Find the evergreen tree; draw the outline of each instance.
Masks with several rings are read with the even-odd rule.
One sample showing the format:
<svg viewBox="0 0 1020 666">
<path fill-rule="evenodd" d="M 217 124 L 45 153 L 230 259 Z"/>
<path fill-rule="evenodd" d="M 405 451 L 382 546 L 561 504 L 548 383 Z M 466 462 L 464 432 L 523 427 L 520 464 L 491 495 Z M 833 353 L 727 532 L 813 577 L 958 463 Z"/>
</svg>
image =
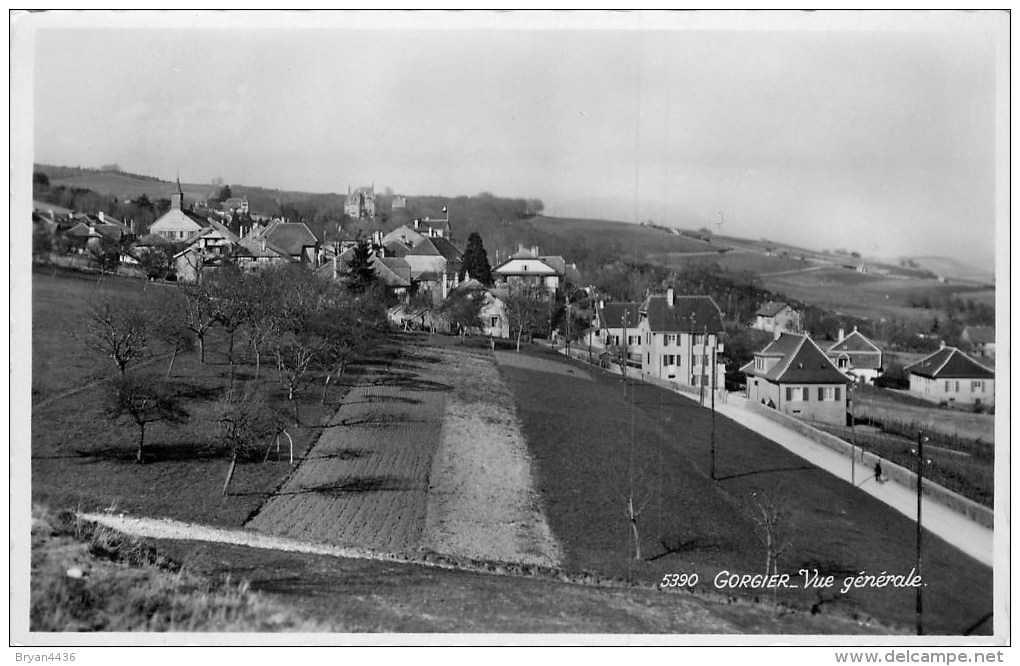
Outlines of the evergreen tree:
<svg viewBox="0 0 1020 666">
<path fill-rule="evenodd" d="M 372 254 L 368 243 L 362 240 L 353 248 L 353 256 L 348 265 L 346 276 L 346 283 L 349 290 L 355 293 L 361 293 L 365 291 L 378 279 L 371 261 Z"/>
<path fill-rule="evenodd" d="M 468 237 L 466 249 L 463 258 L 459 278 L 463 280 L 466 274 L 477 280 L 485 286 L 490 286 L 493 281 L 490 264 L 480 236 L 477 232 L 472 232 Z"/>
</svg>

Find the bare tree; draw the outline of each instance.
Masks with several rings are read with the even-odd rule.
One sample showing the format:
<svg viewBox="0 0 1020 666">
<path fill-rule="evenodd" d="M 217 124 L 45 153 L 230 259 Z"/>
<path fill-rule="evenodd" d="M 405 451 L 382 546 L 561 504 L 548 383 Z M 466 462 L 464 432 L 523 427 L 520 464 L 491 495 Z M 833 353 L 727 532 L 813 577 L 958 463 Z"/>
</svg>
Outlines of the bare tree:
<svg viewBox="0 0 1020 666">
<path fill-rule="evenodd" d="M 792 544 L 790 533 L 790 519 L 786 504 L 786 499 L 779 487 L 773 487 L 768 490 L 759 490 L 751 494 L 750 506 L 751 516 L 755 526 L 755 536 L 765 549 L 765 576 L 778 573 L 778 560 Z"/>
<path fill-rule="evenodd" d="M 151 333 L 150 320 L 145 310 L 136 303 L 108 298 L 102 298 L 90 306 L 83 323 L 83 341 L 87 344 L 110 358 L 118 368 L 121 378 L 126 374 L 127 365 L 149 353 L 149 338 Z"/>
<path fill-rule="evenodd" d="M 222 490 L 224 496 L 228 495 L 229 487 L 235 472 L 237 462 L 256 458 L 259 442 L 264 438 L 284 431 L 282 422 L 253 384 L 248 384 L 243 387 L 230 387 L 218 403 L 217 416 L 217 440 L 228 448 L 230 455 L 230 463 Z"/>
<path fill-rule="evenodd" d="M 219 305 L 210 292 L 204 285 L 185 285 L 181 284 L 180 292 L 182 300 L 180 313 L 182 317 L 181 321 L 186 328 L 194 334 L 199 343 L 201 363 L 205 364 L 205 337 L 209 330 L 216 322 Z"/>
<path fill-rule="evenodd" d="M 275 352 L 281 375 L 281 382 L 286 390 L 293 409 L 295 422 L 300 422 L 298 407 L 294 397 L 300 392 L 308 378 L 309 372 L 327 348 L 327 342 L 318 335 L 306 330 L 291 330 L 282 332 L 275 340 Z"/>
<path fill-rule="evenodd" d="M 526 334 L 530 335 L 538 325 L 542 322 L 545 312 L 543 300 L 540 294 L 534 290 L 525 288 L 511 291 L 505 303 L 505 309 L 511 333 L 516 339 L 518 353 L 520 351 L 521 338 Z"/>
<path fill-rule="evenodd" d="M 141 377 L 129 374 L 118 379 L 114 384 L 107 412 L 112 418 L 126 418 L 133 422 L 139 429 L 136 458 L 136 463 L 142 463 L 146 429 L 147 424 L 161 421 L 172 423 L 184 423 L 188 418 L 188 414 L 180 404 L 177 397 L 169 386 L 159 377 Z"/>
<path fill-rule="evenodd" d="M 165 292 L 156 301 L 154 317 L 152 321 L 153 334 L 161 342 L 170 349 L 171 355 L 167 370 L 166 377 L 170 379 L 176 358 L 183 352 L 190 351 L 194 348 L 195 336 L 185 323 L 182 304 L 178 294 L 171 292 Z"/>
</svg>

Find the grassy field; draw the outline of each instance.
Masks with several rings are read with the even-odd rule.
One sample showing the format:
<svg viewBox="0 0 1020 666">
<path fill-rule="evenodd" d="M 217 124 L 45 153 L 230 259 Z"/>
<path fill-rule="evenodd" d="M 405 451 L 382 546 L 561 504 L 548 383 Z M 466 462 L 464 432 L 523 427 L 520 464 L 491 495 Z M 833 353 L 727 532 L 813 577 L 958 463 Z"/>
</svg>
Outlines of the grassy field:
<svg viewBox="0 0 1020 666">
<path fill-rule="evenodd" d="M 641 257 L 654 253 L 670 252 L 674 253 L 717 252 L 721 249 L 718 245 L 708 243 L 684 236 L 670 234 L 658 229 L 629 223 L 599 220 L 549 217 L 535 217 L 530 222 L 534 228 L 557 236 L 568 237 L 577 236 L 596 239 L 603 244 L 618 245 L 622 253 Z"/>
<path fill-rule="evenodd" d="M 145 282 L 136 279 L 112 276 L 103 277 L 69 270 L 37 267 L 33 271 L 32 288 L 32 403 L 35 404 L 61 393 L 81 387 L 109 375 L 114 366 L 112 362 L 100 360 L 77 336 L 82 330 L 82 319 L 94 299 L 110 296 L 144 299 L 147 294 L 172 289 L 172 285 Z"/>
<path fill-rule="evenodd" d="M 160 198 L 170 198 L 171 194 L 177 190 L 177 182 L 145 180 L 122 174 L 105 172 L 103 173 L 89 173 L 63 178 L 51 179 L 51 185 L 55 187 L 82 188 L 89 189 L 104 195 L 115 196 L 121 199 L 131 199 L 146 194 L 151 201 Z M 204 200 L 210 195 L 219 191 L 219 186 L 182 183 L 180 188 L 184 191 L 186 201 L 190 203 L 199 200 Z"/>
<path fill-rule="evenodd" d="M 817 266 L 817 264 L 792 257 L 774 256 L 768 256 L 762 253 L 741 251 L 732 251 L 710 256 L 697 255 L 693 256 L 680 253 L 666 253 L 649 255 L 649 260 L 671 268 L 682 269 L 687 267 L 701 265 L 716 264 L 722 269 L 734 272 L 749 271 L 758 274 L 763 274 L 794 270 L 800 270 Z"/>
<path fill-rule="evenodd" d="M 645 384 L 631 386 L 625 399 L 619 376 L 597 373 L 594 382 L 555 373 L 503 366 L 515 394 L 519 413 L 536 465 L 550 525 L 563 545 L 568 566 L 646 582 L 658 580 L 666 573 L 699 573 L 701 586 L 709 587 L 718 571 L 761 572 L 766 551 L 756 538 L 752 512 L 757 497 L 775 491 L 782 493 L 792 545 L 780 560 L 779 571 L 795 574 L 801 569 L 818 569 L 839 579 L 863 571 L 909 572 L 914 560 L 913 525 L 908 519 L 825 472 L 811 466 L 770 441 L 721 417 L 717 419 L 717 482 L 710 479 L 710 413 L 673 394 Z M 992 572 L 929 534 L 926 538 L 926 622 L 933 632 L 990 631 Z M 913 590 L 855 589 L 844 595 L 839 589 L 781 591 L 777 598 L 800 608 L 869 616 L 906 625 L 914 618 Z M 635 561 L 624 499 L 630 485 L 631 454 L 636 501 L 648 504 L 639 521 L 643 560 Z M 762 596 L 762 592 L 744 591 L 747 596 Z"/>
<path fill-rule="evenodd" d="M 915 321 L 931 321 L 938 313 L 932 310 L 912 307 L 911 303 L 921 302 L 926 296 L 935 299 L 956 294 L 966 299 L 970 293 L 980 291 L 980 287 L 941 283 L 936 280 L 920 280 L 887 278 L 870 274 L 862 274 L 840 268 L 826 268 L 821 270 L 763 277 L 764 284 L 769 289 L 799 300 L 835 311 L 876 320 L 884 317 Z"/>
<path fill-rule="evenodd" d="M 964 409 L 943 407 L 901 391 L 895 391 L 863 386 L 855 394 L 855 416 L 858 421 L 872 420 L 882 422 L 893 420 L 903 423 L 915 423 L 928 432 L 934 432 L 945 436 L 969 438 L 992 444 L 995 440 L 995 417 L 991 414 L 980 414 Z"/>
</svg>

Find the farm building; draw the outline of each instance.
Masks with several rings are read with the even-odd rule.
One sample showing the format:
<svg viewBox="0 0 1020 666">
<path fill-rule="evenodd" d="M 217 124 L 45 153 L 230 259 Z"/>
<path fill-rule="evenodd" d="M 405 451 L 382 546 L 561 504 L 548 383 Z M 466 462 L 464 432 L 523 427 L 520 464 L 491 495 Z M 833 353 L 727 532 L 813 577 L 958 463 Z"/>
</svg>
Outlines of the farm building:
<svg viewBox="0 0 1020 666">
<path fill-rule="evenodd" d="M 979 357 L 994 359 L 996 343 L 995 338 L 995 328 L 990 326 L 966 326 L 960 336 L 961 341 L 970 346 L 971 352 Z"/>
<path fill-rule="evenodd" d="M 910 383 L 910 392 L 919 397 L 936 402 L 958 403 L 980 405 L 994 405 L 994 371 L 971 358 L 957 348 L 946 346 L 913 364 L 906 367 Z"/>
<path fill-rule="evenodd" d="M 847 417 L 847 385 L 851 382 L 833 363 L 829 356 L 807 335 L 783 332 L 761 351 L 755 353 L 753 361 L 740 368 L 747 377 L 747 398 L 792 416 L 813 421 L 845 425 Z"/>
<path fill-rule="evenodd" d="M 755 320 L 751 328 L 768 331 L 773 333 L 786 332 L 797 333 L 801 332 L 801 314 L 784 301 L 767 301 L 755 312 Z"/>
<path fill-rule="evenodd" d="M 717 356 L 723 349 L 717 338 L 723 329 L 721 311 L 711 297 L 678 295 L 670 287 L 665 294 L 649 295 L 640 306 L 638 329 L 643 350 L 641 361 L 642 375 L 674 382 L 681 386 L 699 388 L 724 387 L 724 365 L 718 363 Z"/>
<path fill-rule="evenodd" d="M 595 305 L 589 344 L 594 347 L 599 348 L 620 347 L 626 337 L 628 358 L 639 360 L 643 353 L 642 342 L 642 335 L 639 329 L 641 303 L 635 302 L 624 302 L 610 303 L 600 300 Z"/>
<path fill-rule="evenodd" d="M 843 329 L 839 330 L 837 341 L 828 348 L 827 353 L 838 369 L 853 381 L 871 384 L 880 376 L 883 370 L 882 350 L 857 330 L 856 325 L 850 335 L 844 335 Z"/>
</svg>

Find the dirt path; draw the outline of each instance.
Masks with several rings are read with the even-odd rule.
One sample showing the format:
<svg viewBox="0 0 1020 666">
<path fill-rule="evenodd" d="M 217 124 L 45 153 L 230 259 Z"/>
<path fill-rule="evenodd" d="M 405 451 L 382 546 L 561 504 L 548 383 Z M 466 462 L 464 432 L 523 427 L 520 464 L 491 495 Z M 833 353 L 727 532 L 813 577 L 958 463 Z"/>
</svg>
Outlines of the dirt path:
<svg viewBox="0 0 1020 666">
<path fill-rule="evenodd" d="M 490 357 L 463 353 L 449 355 L 450 367 L 456 370 L 456 386 L 447 403 L 441 441 L 431 473 L 424 546 L 436 552 L 479 559 L 516 562 L 556 567 L 562 559 L 562 552 L 547 523 L 532 481 L 531 462 L 515 411 L 513 395 Z"/>
</svg>

